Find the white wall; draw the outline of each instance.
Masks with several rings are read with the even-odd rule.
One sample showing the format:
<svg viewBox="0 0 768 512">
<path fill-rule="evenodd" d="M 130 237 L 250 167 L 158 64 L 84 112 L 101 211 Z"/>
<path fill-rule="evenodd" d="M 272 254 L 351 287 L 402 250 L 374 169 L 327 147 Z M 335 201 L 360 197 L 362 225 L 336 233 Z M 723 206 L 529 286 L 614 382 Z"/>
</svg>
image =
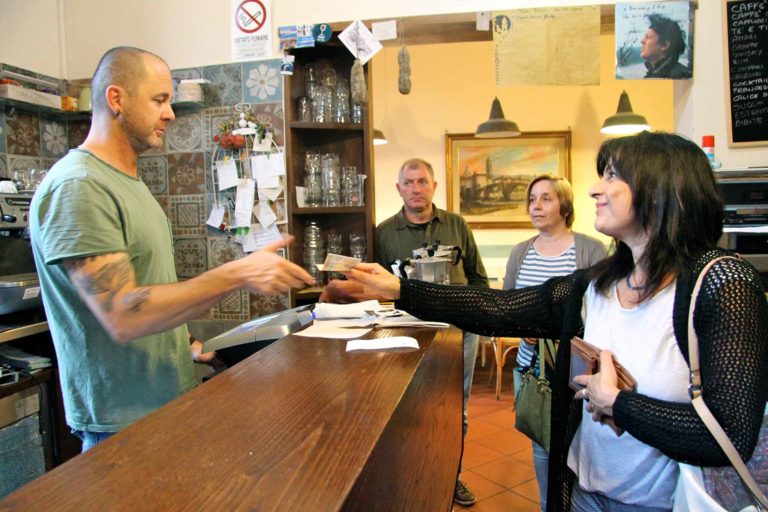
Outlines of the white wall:
<svg viewBox="0 0 768 512">
<path fill-rule="evenodd" d="M 59 0 L 0 0 L 0 62 L 31 70 L 51 76 L 61 78 L 65 77 L 65 69 L 62 68 L 60 55 L 59 22 Z"/>
</svg>

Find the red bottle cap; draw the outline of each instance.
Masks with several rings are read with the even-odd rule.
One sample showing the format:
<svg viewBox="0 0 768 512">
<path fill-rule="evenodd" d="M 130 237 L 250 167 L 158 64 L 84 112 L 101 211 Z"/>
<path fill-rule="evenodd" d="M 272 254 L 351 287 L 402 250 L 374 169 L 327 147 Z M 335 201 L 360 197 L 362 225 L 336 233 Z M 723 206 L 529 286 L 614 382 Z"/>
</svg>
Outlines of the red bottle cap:
<svg viewBox="0 0 768 512">
<path fill-rule="evenodd" d="M 714 135 L 704 135 L 702 138 L 702 147 L 714 147 L 715 145 L 715 139 Z"/>
</svg>

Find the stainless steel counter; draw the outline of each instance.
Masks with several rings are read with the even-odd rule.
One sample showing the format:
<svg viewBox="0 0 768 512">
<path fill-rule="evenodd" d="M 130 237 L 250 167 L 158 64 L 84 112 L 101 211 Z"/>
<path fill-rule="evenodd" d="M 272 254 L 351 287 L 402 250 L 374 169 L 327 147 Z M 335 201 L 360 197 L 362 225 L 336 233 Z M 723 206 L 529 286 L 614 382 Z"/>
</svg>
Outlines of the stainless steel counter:
<svg viewBox="0 0 768 512">
<path fill-rule="evenodd" d="M 5 315 L 0 315 L 0 343 L 6 342 L 49 331 L 48 323 L 43 310 L 28 311 Z"/>
</svg>

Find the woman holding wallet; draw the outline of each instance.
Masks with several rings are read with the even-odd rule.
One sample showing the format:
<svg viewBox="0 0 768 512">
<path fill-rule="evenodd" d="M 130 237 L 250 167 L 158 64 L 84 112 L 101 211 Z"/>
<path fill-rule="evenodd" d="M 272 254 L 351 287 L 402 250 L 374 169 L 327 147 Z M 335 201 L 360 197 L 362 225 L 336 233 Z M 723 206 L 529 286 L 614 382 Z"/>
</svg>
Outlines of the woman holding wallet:
<svg viewBox="0 0 768 512">
<path fill-rule="evenodd" d="M 378 265 L 361 264 L 347 275 L 376 295 L 398 300 L 396 306 L 424 319 L 450 322 L 460 328 L 483 335 L 560 338 L 553 383 L 548 511 L 591 510 L 653 511 L 670 510 L 678 473 L 677 461 L 704 466 L 724 466 L 730 463 L 695 411 L 688 396 L 687 323 L 691 291 L 701 269 L 711 260 L 728 252 L 715 247 L 722 232 L 723 207 L 706 155 L 693 143 L 675 134 L 645 133 L 607 141 L 601 146 L 597 160 L 598 182 L 589 193 L 596 201 L 595 229 L 616 239 L 616 252 L 591 268 L 548 280 L 542 285 L 509 291 L 436 285 L 419 281 L 401 281 Z M 745 261 L 729 258 L 716 262 L 704 277 L 702 289 L 695 306 L 694 327 L 698 336 L 704 393 L 708 405 L 744 460 L 749 460 L 756 444 L 768 393 L 768 307 L 758 272 Z M 594 376 L 577 378 L 587 388 L 576 393 L 569 387 L 570 341 L 576 335 L 602 349 L 609 349 L 637 382 L 636 391 L 619 391 L 609 352 L 601 351 L 602 370 Z"/>
<path fill-rule="evenodd" d="M 572 186 L 565 178 L 543 174 L 534 178 L 527 187 L 526 206 L 533 225 L 538 231 L 537 235 L 515 246 L 509 255 L 502 289 L 507 290 L 541 284 L 551 277 L 568 275 L 581 268 L 587 268 L 606 257 L 605 247 L 600 241 L 580 233 L 571 230 L 575 217 Z M 522 338 L 519 343 L 514 374 L 515 394 L 519 393 L 522 374 L 535 365 L 535 358 L 537 338 Z M 532 440 L 533 458 L 542 510 L 546 510 L 547 496 L 547 480 L 549 456 L 545 448 Z"/>
</svg>

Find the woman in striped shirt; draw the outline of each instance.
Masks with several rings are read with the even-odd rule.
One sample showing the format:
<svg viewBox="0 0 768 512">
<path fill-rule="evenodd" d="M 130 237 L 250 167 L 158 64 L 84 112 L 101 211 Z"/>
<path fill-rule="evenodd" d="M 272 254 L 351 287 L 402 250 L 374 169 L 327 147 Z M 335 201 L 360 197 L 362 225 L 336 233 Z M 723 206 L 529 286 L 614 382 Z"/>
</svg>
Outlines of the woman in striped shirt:
<svg viewBox="0 0 768 512">
<path fill-rule="evenodd" d="M 573 192 L 570 183 L 563 178 L 544 174 L 536 177 L 529 185 L 527 191 L 527 208 L 533 225 L 538 231 L 537 235 L 515 246 L 510 255 L 507 265 L 503 289 L 517 289 L 540 284 L 552 277 L 571 274 L 578 269 L 589 267 L 607 256 L 605 248 L 600 241 L 571 230 L 574 219 Z M 514 374 L 515 391 L 519 389 L 522 374 L 532 366 L 538 340 L 533 337 L 520 340 Z M 548 455 L 545 448 L 532 441 L 535 466 L 542 510 L 546 510 Z"/>
</svg>

